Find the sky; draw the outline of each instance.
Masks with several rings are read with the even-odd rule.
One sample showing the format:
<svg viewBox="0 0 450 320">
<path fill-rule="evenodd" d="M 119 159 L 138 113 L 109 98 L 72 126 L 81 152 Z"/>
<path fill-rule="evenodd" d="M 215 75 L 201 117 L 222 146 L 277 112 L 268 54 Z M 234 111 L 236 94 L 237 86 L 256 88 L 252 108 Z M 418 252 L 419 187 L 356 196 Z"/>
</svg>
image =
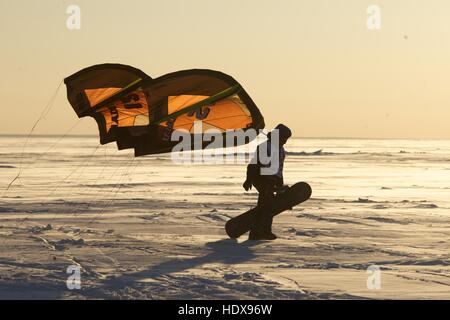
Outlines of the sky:
<svg viewBox="0 0 450 320">
<path fill-rule="evenodd" d="M 0 134 L 28 134 L 64 78 L 87 66 L 103 63 L 120 63 L 135 66 L 154 78 L 172 71 L 195 68 L 219 70 L 233 76 L 247 91 L 261 110 L 269 129 L 281 122 L 291 127 L 296 137 L 403 138 L 428 139 L 450 139 L 450 21 L 450 2 L 446 0 L 277 0 L 129 0 L 125 1 L 85 0 L 59 1 L 0 0 L 0 34 L 1 48 L 0 71 L 0 91 L 2 119 Z M 66 98 L 66 88 L 62 83 L 50 110 L 33 132 L 44 134 L 97 134 L 97 125 L 91 117 L 79 121 Z M 65 24 L 70 15 L 66 12 L 68 5 L 78 5 L 81 11 L 81 29 L 69 30 Z M 380 29 L 369 29 L 367 7 L 377 5 L 381 11 Z"/>
</svg>

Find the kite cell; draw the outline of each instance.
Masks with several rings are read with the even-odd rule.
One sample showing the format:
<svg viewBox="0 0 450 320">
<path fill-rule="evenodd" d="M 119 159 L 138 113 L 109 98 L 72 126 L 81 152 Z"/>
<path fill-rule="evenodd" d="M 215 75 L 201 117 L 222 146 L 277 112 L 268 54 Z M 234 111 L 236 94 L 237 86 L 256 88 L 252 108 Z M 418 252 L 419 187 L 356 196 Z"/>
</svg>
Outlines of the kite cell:
<svg viewBox="0 0 450 320">
<path fill-rule="evenodd" d="M 212 129 L 223 135 L 230 130 L 244 134 L 249 129 L 264 129 L 264 120 L 256 105 L 238 82 L 230 76 L 217 71 L 200 69 L 178 71 L 153 79 L 142 71 L 130 66 L 115 64 L 103 64 L 89 67 L 65 78 L 68 99 L 79 118 L 89 116 L 94 118 L 98 125 L 101 145 L 116 141 L 119 150 L 133 148 L 136 156 L 169 152 L 179 141 L 172 141 L 172 134 L 177 130 L 182 130 L 191 135 L 192 146 L 195 140 L 193 127 L 197 128 L 200 121 L 202 133 Z M 243 144 L 242 139 L 234 139 L 234 146 Z M 201 144 L 200 148 L 206 148 L 211 142 L 206 141 Z"/>
</svg>

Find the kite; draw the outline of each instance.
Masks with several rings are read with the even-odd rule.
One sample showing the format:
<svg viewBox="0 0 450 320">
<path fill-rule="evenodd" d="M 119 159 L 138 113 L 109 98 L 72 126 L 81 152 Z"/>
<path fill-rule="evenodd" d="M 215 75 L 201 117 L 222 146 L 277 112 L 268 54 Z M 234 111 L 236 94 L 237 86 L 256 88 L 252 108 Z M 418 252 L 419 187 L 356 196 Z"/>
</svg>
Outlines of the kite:
<svg viewBox="0 0 450 320">
<path fill-rule="evenodd" d="M 94 118 L 98 125 L 101 144 L 116 142 L 119 150 L 133 148 L 136 156 L 170 152 L 178 142 L 171 138 L 175 130 L 183 130 L 192 136 L 198 135 L 196 123 L 201 122 L 202 133 L 212 129 L 225 136 L 230 130 L 244 134 L 250 129 L 259 130 L 265 128 L 264 119 L 255 103 L 239 83 L 232 77 L 222 72 L 204 69 L 195 69 L 173 72 L 154 79 L 140 70 L 130 66 L 118 64 L 101 64 L 86 68 L 70 76 L 65 79 L 68 100 L 79 118 L 89 116 Z M 234 146 L 250 142 L 235 138 Z M 203 141 L 200 147 L 205 149 L 211 142 Z"/>
</svg>

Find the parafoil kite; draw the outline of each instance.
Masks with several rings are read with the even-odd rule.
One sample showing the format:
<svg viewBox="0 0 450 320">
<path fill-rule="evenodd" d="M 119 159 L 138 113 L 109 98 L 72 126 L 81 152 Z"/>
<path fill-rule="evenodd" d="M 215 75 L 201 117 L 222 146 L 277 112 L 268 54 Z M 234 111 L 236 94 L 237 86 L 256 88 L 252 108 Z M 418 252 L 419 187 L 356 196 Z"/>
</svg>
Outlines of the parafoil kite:
<svg viewBox="0 0 450 320">
<path fill-rule="evenodd" d="M 217 71 L 198 69 L 179 71 L 153 79 L 142 71 L 133 67 L 119 64 L 102 64 L 86 68 L 68 77 L 64 81 L 67 87 L 68 100 L 79 117 L 91 116 L 97 121 L 100 137 L 100 143 L 104 144 L 116 141 L 118 149 L 134 148 L 136 156 L 169 152 L 178 141 L 171 141 L 171 134 L 178 129 L 183 129 L 193 133 L 194 122 L 202 121 L 202 130 L 215 129 L 224 134 L 229 130 L 239 130 L 243 132 L 249 129 L 264 129 L 264 120 L 256 105 L 238 82 L 230 76 Z M 209 143 L 205 143 L 200 147 L 205 148 Z"/>
</svg>

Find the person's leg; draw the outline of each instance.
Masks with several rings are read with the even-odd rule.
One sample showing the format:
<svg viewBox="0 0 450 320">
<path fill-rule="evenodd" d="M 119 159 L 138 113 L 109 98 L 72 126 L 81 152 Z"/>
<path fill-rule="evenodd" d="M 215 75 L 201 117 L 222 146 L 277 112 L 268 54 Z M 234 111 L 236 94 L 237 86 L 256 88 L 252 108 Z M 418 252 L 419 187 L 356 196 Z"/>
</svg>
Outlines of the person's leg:
<svg viewBox="0 0 450 320">
<path fill-rule="evenodd" d="M 273 209 L 274 204 L 274 189 L 273 185 L 269 184 L 268 184 L 265 189 L 263 202 L 262 207 L 262 213 L 263 217 L 261 221 L 261 227 L 262 233 L 264 236 L 273 237 L 272 229 L 273 217 L 272 215 L 274 208 Z"/>
<path fill-rule="evenodd" d="M 271 228 L 273 219 L 272 215 L 273 207 L 273 201 L 274 193 L 273 186 L 269 179 L 255 179 L 254 184 L 255 188 L 259 191 L 258 202 L 258 207 L 253 218 L 252 225 L 249 237 L 250 239 L 255 238 L 267 238 L 271 233 Z"/>
</svg>

